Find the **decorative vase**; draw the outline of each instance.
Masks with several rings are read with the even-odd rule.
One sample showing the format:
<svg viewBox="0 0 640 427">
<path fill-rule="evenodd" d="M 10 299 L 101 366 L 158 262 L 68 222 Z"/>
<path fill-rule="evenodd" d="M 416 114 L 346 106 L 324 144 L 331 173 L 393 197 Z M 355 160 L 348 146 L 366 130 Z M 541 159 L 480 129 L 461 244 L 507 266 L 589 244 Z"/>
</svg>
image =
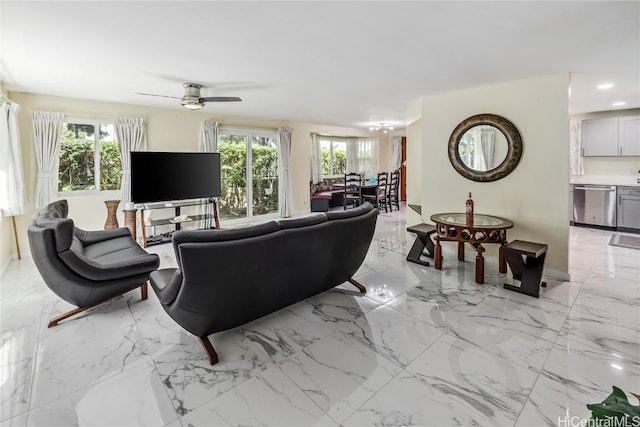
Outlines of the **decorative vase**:
<svg viewBox="0 0 640 427">
<path fill-rule="evenodd" d="M 105 203 L 107 210 L 107 218 L 103 229 L 119 228 L 119 224 L 117 218 L 117 210 L 120 200 L 107 200 L 103 203 Z"/>
</svg>

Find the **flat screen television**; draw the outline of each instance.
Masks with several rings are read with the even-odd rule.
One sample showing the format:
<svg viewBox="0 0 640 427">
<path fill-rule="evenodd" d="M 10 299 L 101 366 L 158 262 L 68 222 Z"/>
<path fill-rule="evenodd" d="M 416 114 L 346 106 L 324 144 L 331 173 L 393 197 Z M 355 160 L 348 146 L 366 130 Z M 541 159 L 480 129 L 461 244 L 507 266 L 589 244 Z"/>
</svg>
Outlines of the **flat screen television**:
<svg viewBox="0 0 640 427">
<path fill-rule="evenodd" d="M 216 197 L 221 196 L 220 159 L 220 154 L 207 152 L 158 152 L 140 151 L 131 153 L 130 161 L 131 179 L 131 202 L 136 203 L 144 203 Z"/>
</svg>

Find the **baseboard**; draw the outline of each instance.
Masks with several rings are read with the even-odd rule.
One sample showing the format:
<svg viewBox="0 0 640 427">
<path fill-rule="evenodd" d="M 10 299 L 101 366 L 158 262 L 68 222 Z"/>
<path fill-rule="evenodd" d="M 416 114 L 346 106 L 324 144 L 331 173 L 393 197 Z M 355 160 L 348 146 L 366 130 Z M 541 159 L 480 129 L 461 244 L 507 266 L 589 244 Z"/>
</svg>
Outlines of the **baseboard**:
<svg viewBox="0 0 640 427">
<path fill-rule="evenodd" d="M 543 272 L 543 276 L 561 281 L 570 281 L 570 273 L 552 269 L 546 268 L 545 268 Z"/>
<path fill-rule="evenodd" d="M 7 270 L 13 259 L 13 257 L 11 254 L 5 261 L 2 266 L 0 270 L 0 277 L 4 275 Z"/>
<path fill-rule="evenodd" d="M 30 251 L 25 252 L 21 252 L 21 259 L 32 259 L 32 255 L 31 255 Z M 12 253 L 11 255 L 11 259 L 14 260 L 18 260 L 18 256 L 17 253 Z"/>
</svg>

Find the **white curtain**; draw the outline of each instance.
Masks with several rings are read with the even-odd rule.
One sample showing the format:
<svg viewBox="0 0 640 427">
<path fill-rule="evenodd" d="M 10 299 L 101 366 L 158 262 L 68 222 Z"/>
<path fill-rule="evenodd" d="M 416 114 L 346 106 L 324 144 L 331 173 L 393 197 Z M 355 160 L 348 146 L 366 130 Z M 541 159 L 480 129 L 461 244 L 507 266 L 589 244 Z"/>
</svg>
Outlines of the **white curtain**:
<svg viewBox="0 0 640 427">
<path fill-rule="evenodd" d="M 145 151 L 146 129 L 145 119 L 141 118 L 115 117 L 115 131 L 120 150 L 122 165 L 121 200 L 128 203 L 131 199 L 131 182 L 130 159 L 130 153 L 133 151 Z"/>
<path fill-rule="evenodd" d="M 37 173 L 36 196 L 35 201 L 36 207 L 41 207 L 45 206 L 57 198 L 57 188 L 58 180 L 57 167 L 59 158 L 60 146 L 60 140 L 63 126 L 64 114 L 38 111 L 33 111 L 33 131 L 37 168 Z"/>
<path fill-rule="evenodd" d="M 364 175 L 364 179 L 376 178 L 378 171 L 379 145 L 379 139 L 377 138 L 348 138 L 347 143 L 347 173 L 356 172 Z"/>
<path fill-rule="evenodd" d="M 361 172 L 358 167 L 358 140 L 355 138 L 347 138 L 347 146 L 346 155 L 347 159 L 346 166 L 346 173 L 352 173 L 354 172 L 359 173 Z"/>
<path fill-rule="evenodd" d="M 27 201 L 26 197 L 21 149 L 17 115 L 20 109 L 19 105 L 15 103 L 2 103 L 2 115 L 0 118 L 0 213 L 4 216 L 8 216 L 21 215 L 27 213 Z"/>
<path fill-rule="evenodd" d="M 200 152 L 218 152 L 217 147 L 219 122 L 213 120 L 206 120 L 201 123 L 200 132 Z M 211 204 L 201 205 L 200 213 L 206 216 L 204 226 L 207 228 L 211 228 L 211 220 L 213 215 L 212 206 Z"/>
<path fill-rule="evenodd" d="M 377 178 L 378 168 L 379 149 L 378 138 L 358 138 L 358 170 L 364 174 L 365 179 L 373 178 Z"/>
<path fill-rule="evenodd" d="M 581 122 L 571 124 L 570 130 L 570 175 L 584 175 L 584 166 L 582 154 L 581 129 Z"/>
<path fill-rule="evenodd" d="M 217 147 L 218 133 L 219 123 L 214 120 L 207 120 L 202 122 L 200 130 L 200 152 L 217 152 Z"/>
<path fill-rule="evenodd" d="M 318 183 L 322 181 L 322 173 L 321 156 L 320 137 L 316 134 L 312 134 L 312 139 L 311 162 L 311 174 L 312 184 Z"/>
<path fill-rule="evenodd" d="M 398 170 L 401 166 L 402 158 L 402 136 L 394 136 L 391 138 L 390 149 L 390 162 L 391 170 L 394 171 Z"/>
<path fill-rule="evenodd" d="M 481 127 L 481 141 L 482 157 L 484 164 L 484 169 L 481 169 L 486 171 L 494 169 L 495 145 L 495 129 L 488 127 Z"/>
<path fill-rule="evenodd" d="M 291 177 L 290 168 L 291 146 L 291 138 L 292 128 L 283 128 L 278 129 L 279 137 L 279 165 L 280 171 L 279 182 L 280 216 L 285 218 L 291 216 L 292 210 L 292 198 Z"/>
</svg>

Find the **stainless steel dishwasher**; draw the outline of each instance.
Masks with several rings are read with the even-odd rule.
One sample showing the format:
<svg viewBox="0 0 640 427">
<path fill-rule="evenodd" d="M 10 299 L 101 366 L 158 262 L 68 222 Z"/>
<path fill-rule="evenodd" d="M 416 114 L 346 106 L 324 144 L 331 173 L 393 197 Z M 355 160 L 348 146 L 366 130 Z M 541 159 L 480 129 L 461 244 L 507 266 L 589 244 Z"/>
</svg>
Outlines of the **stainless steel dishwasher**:
<svg viewBox="0 0 640 427">
<path fill-rule="evenodd" d="M 580 224 L 593 225 L 607 227 L 616 227 L 616 186 L 594 185 L 573 185 L 573 223 Z"/>
</svg>

